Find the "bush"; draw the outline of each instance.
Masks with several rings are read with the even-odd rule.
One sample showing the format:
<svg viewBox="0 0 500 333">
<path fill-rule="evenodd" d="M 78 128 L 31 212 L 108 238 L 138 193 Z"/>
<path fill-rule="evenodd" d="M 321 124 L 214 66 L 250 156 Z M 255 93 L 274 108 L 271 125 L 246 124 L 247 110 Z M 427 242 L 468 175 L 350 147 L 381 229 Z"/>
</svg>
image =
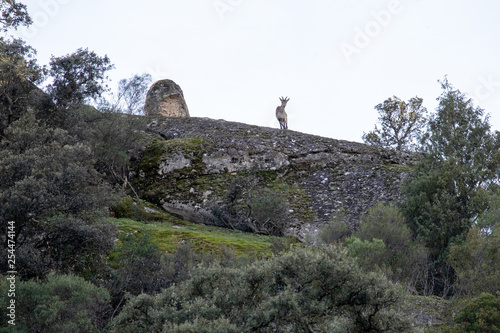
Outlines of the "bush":
<svg viewBox="0 0 500 333">
<path fill-rule="evenodd" d="M 455 271 L 457 276 L 456 290 L 460 293 L 472 297 L 477 296 L 483 292 L 494 293 L 500 289 L 500 231 L 496 228 L 491 231 L 484 230 L 474 226 L 468 233 L 466 239 L 463 243 L 452 245 L 451 247 L 448 261 Z"/>
<path fill-rule="evenodd" d="M 352 236 L 347 239 L 344 245 L 347 249 L 350 256 L 357 258 L 357 259 L 361 266 L 370 270 L 380 270 L 384 271 L 385 266 L 387 261 L 387 251 L 386 246 L 382 240 L 374 238 L 370 241 L 363 241 L 356 237 Z"/>
<path fill-rule="evenodd" d="M 282 236 L 285 230 L 286 224 L 286 219 L 288 211 L 288 202 L 277 192 L 266 188 L 258 192 L 252 193 L 249 201 L 250 215 L 251 221 L 249 225 L 253 232 L 277 236 Z"/>
<path fill-rule="evenodd" d="M 126 196 L 122 198 L 121 203 L 110 208 L 110 212 L 114 213 L 114 217 L 119 218 L 128 218 L 137 221 L 149 222 L 156 221 L 161 221 L 165 219 L 165 215 L 160 208 L 158 208 L 153 205 L 141 200 L 134 200 L 131 196 Z"/>
<path fill-rule="evenodd" d="M 115 196 L 94 167 L 91 149 L 64 130 L 50 127 L 35 118 L 35 113 L 29 109 L 20 119 L 12 123 L 5 132 L 5 137 L 0 143 L 0 203 L 0 221 L 16 221 L 16 244 L 20 254 L 26 254 L 23 259 L 21 255 L 17 266 L 19 274 L 24 278 L 43 277 L 48 271 L 62 269 L 66 272 L 68 267 L 75 267 L 78 273 L 85 271 L 90 264 L 112 247 L 112 233 L 109 227 L 105 225 L 104 218 L 108 215 L 104 208 L 114 203 Z M 0 242 L 5 243 L 6 223 L 0 226 Z M 6 261 L 4 255 L 0 260 L 0 266 L 5 269 Z M 39 256 L 41 260 L 31 260 Z M 67 265 L 60 265 L 67 260 Z"/>
<path fill-rule="evenodd" d="M 67 332 L 78 333 L 101 332 L 106 325 L 110 314 L 109 295 L 106 289 L 96 287 L 82 278 L 71 275 L 62 275 L 50 274 L 44 283 L 32 280 L 24 282 L 17 282 L 16 291 L 16 327 L 19 331 L 28 332 L 60 333 Z M 2 295 L 7 295 L 7 280 L 2 276 L 0 287 Z M 1 327 L 0 332 L 10 332 L 7 328 Z M 0 325 L 5 325 L 7 321 L 3 320 Z M 2 302 L 3 309 L 6 300 Z"/>
<path fill-rule="evenodd" d="M 349 225 L 341 220 L 341 218 L 334 218 L 327 224 L 321 228 L 318 234 L 319 241 L 324 244 L 332 244 L 337 243 L 344 240 L 352 234 L 352 232 L 349 228 Z"/>
<path fill-rule="evenodd" d="M 207 268 L 194 270 L 189 280 L 169 288 L 156 297 L 141 295 L 130 301 L 113 321 L 112 332 L 208 332 L 212 329 L 218 332 L 378 332 L 412 332 L 409 322 L 396 311 L 401 299 L 400 289 L 377 273 L 364 273 L 342 248 L 326 247 L 321 251 L 308 248 L 300 249 L 266 260 L 262 260 L 241 268 L 228 268 L 214 264 Z"/>
<path fill-rule="evenodd" d="M 456 324 L 453 327 L 444 329 L 444 333 L 460 333 L 464 332 L 491 333 L 500 333 L 500 292 L 498 292 L 494 295 L 487 293 L 483 293 L 477 297 L 472 299 L 463 306 L 454 319 Z"/>
<path fill-rule="evenodd" d="M 115 260 L 119 265 L 115 273 L 117 288 L 121 293 L 126 292 L 136 295 L 143 293 L 151 294 L 159 291 L 163 288 L 167 287 L 171 281 L 166 271 L 163 255 L 151 238 L 147 233 L 142 233 L 138 234 L 125 234 L 120 237 L 121 244 L 117 247 L 116 251 L 118 254 Z"/>
<path fill-rule="evenodd" d="M 428 258 L 427 249 L 421 244 L 413 239 L 410 229 L 407 227 L 405 219 L 400 210 L 395 206 L 383 204 L 377 204 L 368 211 L 361 219 L 361 227 L 353 235 L 363 241 L 373 242 L 376 239 L 382 241 L 386 248 L 386 255 L 380 256 L 375 252 L 366 254 L 375 261 L 380 260 L 377 264 L 380 267 L 385 267 L 385 272 L 388 277 L 407 286 L 408 289 L 415 293 L 427 294 L 429 288 L 427 284 Z M 365 261 L 370 261 L 365 257 Z"/>
</svg>

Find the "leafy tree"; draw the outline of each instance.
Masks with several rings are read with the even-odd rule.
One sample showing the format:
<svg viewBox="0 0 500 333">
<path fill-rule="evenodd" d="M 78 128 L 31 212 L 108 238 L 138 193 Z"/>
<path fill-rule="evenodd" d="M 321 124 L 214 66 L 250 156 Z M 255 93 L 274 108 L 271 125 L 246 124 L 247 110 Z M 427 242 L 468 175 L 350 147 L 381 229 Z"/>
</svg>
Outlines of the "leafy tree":
<svg viewBox="0 0 500 333">
<path fill-rule="evenodd" d="M 483 292 L 493 293 L 500 289 L 500 282 L 498 278 L 500 275 L 500 234 L 497 230 L 490 234 L 476 227 L 469 230 L 465 242 L 459 245 L 452 245 L 450 250 L 449 263 L 454 269 L 457 275 L 457 280 L 456 287 L 457 291 L 468 296 L 476 296 Z"/>
<path fill-rule="evenodd" d="M 31 24 L 32 20 L 27 12 L 26 5 L 25 5 L 14 0 L 3 0 L 0 4 L 0 30 L 6 31 L 10 28 L 17 29 L 18 26 L 23 25 L 27 26 Z"/>
<path fill-rule="evenodd" d="M 354 236 L 352 236 L 345 240 L 344 246 L 347 248 L 349 255 L 350 255 L 356 258 L 362 267 L 366 268 L 370 271 L 379 270 L 386 271 L 386 266 L 385 259 L 388 255 L 386 246 L 382 240 L 373 237 L 370 241 L 366 240 L 361 240 Z"/>
<path fill-rule="evenodd" d="M 471 226 L 473 220 L 488 207 L 488 191 L 496 189 L 496 182 L 500 168 L 500 134 L 491 132 L 488 117 L 483 116 L 483 110 L 474 106 L 471 100 L 458 90 L 456 90 L 445 80 L 442 84 L 443 92 L 439 99 L 437 113 L 428 121 L 428 131 L 423 140 L 423 148 L 426 156 L 417 167 L 413 176 L 403 190 L 407 198 L 402 207 L 409 226 L 429 249 L 442 292 L 448 293 L 452 275 L 447 277 L 450 268 L 446 263 L 447 252 L 450 244 L 462 238 Z"/>
<path fill-rule="evenodd" d="M 421 134 L 426 121 L 426 108 L 422 106 L 423 98 L 415 97 L 411 98 L 407 103 L 403 101 L 394 95 L 393 98 L 389 98 L 382 103 L 375 106 L 379 114 L 380 130 L 376 125 L 373 131 L 363 134 L 363 139 L 365 143 L 386 148 L 392 148 L 398 150 L 407 150 L 413 148 L 416 140 Z"/>
<path fill-rule="evenodd" d="M 95 52 L 80 48 L 76 52 L 60 57 L 52 57 L 50 61 L 50 68 L 49 73 L 53 81 L 48 87 L 48 91 L 58 106 L 65 108 L 73 104 L 81 104 L 91 99 L 96 99 L 109 89 L 106 84 L 107 77 L 106 72 L 114 68 L 107 56 L 99 57 Z"/>
<path fill-rule="evenodd" d="M 108 207 L 115 201 L 114 196 L 93 167 L 93 159 L 90 149 L 63 130 L 48 127 L 35 118 L 34 112 L 29 111 L 6 130 L 5 138 L 0 145 L 0 217 L 1 221 L 16 221 L 16 244 L 18 248 L 18 271 L 25 277 L 43 275 L 53 267 L 42 260 L 36 266 L 30 261 L 38 255 L 50 261 L 75 263 L 67 257 L 53 257 L 54 253 L 61 249 L 60 241 L 67 239 L 69 243 L 65 251 L 70 257 L 72 253 L 90 260 L 94 254 L 103 255 L 100 249 L 110 249 L 112 239 L 106 223 L 99 222 L 107 215 L 103 208 Z M 6 224 L 2 223 L 1 241 L 6 242 Z M 35 271 L 41 265 L 43 272 Z M 68 231 L 73 229 L 74 239 Z"/>
<path fill-rule="evenodd" d="M 141 295 L 129 302 L 115 319 L 112 326 L 114 332 L 208 332 L 210 328 L 220 332 L 342 332 L 412 332 L 410 324 L 403 316 L 395 311 L 401 299 L 399 289 L 377 273 L 364 273 L 339 247 L 327 247 L 320 251 L 308 248 L 300 249 L 266 260 L 262 260 L 241 268 L 226 268 L 216 265 L 200 270 L 193 271 L 190 279 L 181 284 L 172 286 L 156 297 Z"/>
<path fill-rule="evenodd" d="M 6 127 L 21 116 L 26 110 L 28 106 L 33 106 L 41 103 L 34 103 L 34 94 L 37 90 L 36 84 L 41 83 L 44 77 L 44 69 L 37 64 L 35 58 L 36 54 L 35 50 L 19 39 L 8 40 L 4 38 L 0 38 L 0 135 L 2 135 Z"/>
<path fill-rule="evenodd" d="M 58 275 L 51 273 L 47 278 L 47 282 L 39 282 L 34 280 L 16 283 L 16 328 L 20 332 L 45 332 L 49 333 L 72 332 L 102 332 L 110 315 L 109 295 L 106 289 L 97 287 L 86 281 L 82 278 L 71 275 Z M 0 284 L 0 290 L 3 296 L 7 294 L 8 287 L 6 278 L 2 277 Z M 0 324 L 0 332 L 12 332 L 11 327 L 6 327 L 7 321 L 3 319 Z M 6 298 L 1 296 L 0 301 L 3 309 L 7 307 Z"/>
</svg>

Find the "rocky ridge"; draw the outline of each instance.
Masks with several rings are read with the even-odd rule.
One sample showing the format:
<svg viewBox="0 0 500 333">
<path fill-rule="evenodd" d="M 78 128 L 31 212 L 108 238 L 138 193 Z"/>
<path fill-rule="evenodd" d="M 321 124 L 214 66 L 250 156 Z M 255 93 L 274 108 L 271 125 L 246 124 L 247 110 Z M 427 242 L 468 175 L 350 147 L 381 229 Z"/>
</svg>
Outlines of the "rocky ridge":
<svg viewBox="0 0 500 333">
<path fill-rule="evenodd" d="M 140 158 L 136 162 L 136 171 L 131 177 L 142 197 L 161 206 L 167 211 L 186 220 L 211 225 L 225 226 L 247 231 L 259 231 L 252 227 L 252 198 L 266 192 L 286 204 L 286 212 L 279 217 L 285 221 L 285 233 L 303 238 L 306 234 L 315 233 L 318 227 L 336 217 L 341 218 L 355 228 L 359 222 L 359 217 L 378 201 L 393 202 L 400 198 L 400 186 L 416 161 L 414 154 L 381 149 L 363 144 L 316 136 L 288 130 L 282 130 L 206 118 L 160 118 L 151 118 L 147 131 L 153 135 L 149 139 Z"/>
</svg>

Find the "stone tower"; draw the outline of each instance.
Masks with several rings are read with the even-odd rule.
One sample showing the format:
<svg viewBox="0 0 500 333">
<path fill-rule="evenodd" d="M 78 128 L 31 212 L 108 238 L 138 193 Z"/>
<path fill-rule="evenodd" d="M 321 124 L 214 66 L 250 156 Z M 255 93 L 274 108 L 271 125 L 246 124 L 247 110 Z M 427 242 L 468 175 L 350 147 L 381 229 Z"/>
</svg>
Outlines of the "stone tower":
<svg viewBox="0 0 500 333">
<path fill-rule="evenodd" d="M 173 80 L 164 79 L 166 80 L 160 80 L 154 83 L 150 88 L 147 93 L 145 105 L 145 114 L 148 116 L 158 116 L 173 117 L 186 118 L 190 117 L 187 105 L 184 99 L 183 93 L 179 85 L 177 85 Z"/>
</svg>

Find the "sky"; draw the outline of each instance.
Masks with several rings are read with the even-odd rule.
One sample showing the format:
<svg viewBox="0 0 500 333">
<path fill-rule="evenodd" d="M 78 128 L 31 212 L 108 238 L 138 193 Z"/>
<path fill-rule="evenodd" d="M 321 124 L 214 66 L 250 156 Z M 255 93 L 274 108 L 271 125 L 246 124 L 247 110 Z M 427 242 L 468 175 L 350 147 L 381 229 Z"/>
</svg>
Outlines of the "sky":
<svg viewBox="0 0 500 333">
<path fill-rule="evenodd" d="M 150 73 L 155 80 L 171 79 L 182 87 L 191 117 L 206 117 L 269 127 L 280 128 L 274 112 L 282 95 L 290 98 L 287 107 L 289 129 L 332 138 L 361 142 L 363 133 L 373 130 L 379 118 L 374 106 L 395 95 L 405 101 L 415 96 L 422 97 L 429 112 L 435 112 L 442 89 L 438 81 L 447 76 L 451 84 L 465 93 L 491 116 L 490 122 L 494 130 L 500 130 L 500 19 L 500 1 L 495 0 L 183 0 L 19 0 L 27 5 L 34 22 L 30 28 L 19 28 L 16 34 L 37 50 L 39 64 L 48 64 L 52 55 L 57 57 L 72 53 L 83 46 L 101 56 L 108 55 L 115 67 L 109 74 L 111 87 L 116 87 L 120 79 L 129 78 L 135 74 Z"/>
</svg>

